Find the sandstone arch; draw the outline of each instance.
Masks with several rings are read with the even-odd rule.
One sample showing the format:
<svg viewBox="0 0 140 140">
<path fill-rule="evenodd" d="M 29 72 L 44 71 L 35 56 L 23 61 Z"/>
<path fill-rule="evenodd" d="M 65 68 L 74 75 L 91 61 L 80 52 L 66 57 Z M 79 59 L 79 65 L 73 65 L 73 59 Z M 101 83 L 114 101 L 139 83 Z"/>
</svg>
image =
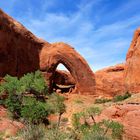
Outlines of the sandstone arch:
<svg viewBox="0 0 140 140">
<path fill-rule="evenodd" d="M 64 43 L 55 43 L 50 46 L 52 47 L 47 47 L 47 46 L 42 49 L 40 55 L 40 68 L 42 71 L 46 71 L 49 78 L 49 85 L 51 88 L 53 80 L 53 75 L 55 71 L 58 64 L 61 63 L 68 69 L 75 80 L 78 93 L 83 94 L 95 94 L 95 78 L 94 74 L 87 63 L 82 56 L 75 51 L 72 47 Z"/>
</svg>

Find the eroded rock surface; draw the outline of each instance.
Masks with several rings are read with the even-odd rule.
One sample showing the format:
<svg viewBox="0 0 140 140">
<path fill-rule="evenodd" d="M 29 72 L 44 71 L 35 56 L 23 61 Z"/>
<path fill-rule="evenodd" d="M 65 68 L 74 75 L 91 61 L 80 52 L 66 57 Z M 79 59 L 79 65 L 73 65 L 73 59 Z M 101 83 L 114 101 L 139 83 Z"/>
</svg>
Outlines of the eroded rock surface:
<svg viewBox="0 0 140 140">
<path fill-rule="evenodd" d="M 135 31 L 133 39 L 127 54 L 126 59 L 126 63 L 125 78 L 125 85 L 127 89 L 131 92 L 137 93 L 135 92 L 140 92 L 140 28 L 139 28 Z"/>
<path fill-rule="evenodd" d="M 124 79 L 124 74 L 125 64 L 119 64 L 114 66 L 113 66 L 100 70 L 95 73 L 96 85 L 96 92 L 98 95 L 107 96 L 113 96 L 117 94 L 121 94 L 125 92 Z"/>
<path fill-rule="evenodd" d="M 130 105 L 124 104 L 126 105 L 120 105 L 112 106 L 104 110 L 103 110 L 102 114 L 98 117 L 97 118 L 98 121 L 104 119 L 109 119 L 120 122 L 121 123 L 124 125 L 124 131 L 126 139 L 130 138 L 130 140 L 132 139 L 133 140 L 140 140 L 140 105 Z"/>
<path fill-rule="evenodd" d="M 6 74 L 21 76 L 26 73 L 29 72 L 35 71 L 35 70 L 39 69 L 39 53 L 44 44 L 46 45 L 47 43 L 49 46 L 49 43 L 43 41 L 34 36 L 34 35 L 18 22 L 6 14 L 1 10 L 0 11 L 0 77 L 2 77 Z"/>
<path fill-rule="evenodd" d="M 7 113 L 7 111 L 4 107 L 0 106 L 0 133 L 5 133 L 3 135 L 7 136 L 8 135 L 9 136 L 16 135 L 17 131 L 25 126 L 21 123 L 16 121 L 14 121 L 9 119 Z"/>
</svg>

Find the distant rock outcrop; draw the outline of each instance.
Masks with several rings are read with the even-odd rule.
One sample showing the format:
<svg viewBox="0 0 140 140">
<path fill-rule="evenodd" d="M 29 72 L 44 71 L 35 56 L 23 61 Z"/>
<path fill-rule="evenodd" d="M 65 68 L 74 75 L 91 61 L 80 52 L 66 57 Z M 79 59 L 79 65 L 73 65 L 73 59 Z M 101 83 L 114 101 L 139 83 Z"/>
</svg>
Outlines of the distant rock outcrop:
<svg viewBox="0 0 140 140">
<path fill-rule="evenodd" d="M 135 31 L 133 39 L 127 54 L 126 58 L 126 62 L 125 77 L 125 85 L 128 90 L 128 91 L 136 93 L 136 92 L 140 92 L 140 28 L 139 28 Z"/>
<path fill-rule="evenodd" d="M 114 66 L 113 66 L 100 70 L 95 73 L 96 85 L 96 92 L 98 95 L 107 96 L 113 96 L 119 94 L 123 94 L 125 92 L 124 79 L 124 74 L 125 64 L 119 64 Z"/>
</svg>

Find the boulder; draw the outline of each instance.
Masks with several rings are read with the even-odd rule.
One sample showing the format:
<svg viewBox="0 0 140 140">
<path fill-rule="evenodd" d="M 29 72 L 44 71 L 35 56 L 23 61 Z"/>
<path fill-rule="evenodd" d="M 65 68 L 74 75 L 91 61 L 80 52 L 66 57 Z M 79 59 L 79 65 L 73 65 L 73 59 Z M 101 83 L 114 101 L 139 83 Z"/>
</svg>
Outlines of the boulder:
<svg viewBox="0 0 140 140">
<path fill-rule="evenodd" d="M 105 96 L 115 96 L 113 95 L 121 94 L 125 92 L 124 79 L 124 74 L 125 64 L 120 64 L 106 68 L 103 69 L 98 71 L 95 73 L 96 85 L 96 92 L 98 95 Z"/>
<path fill-rule="evenodd" d="M 125 77 L 125 85 L 129 92 L 135 93 L 140 92 L 140 28 L 139 28 L 135 31 L 134 36 L 129 49 L 126 57 L 126 62 Z"/>
</svg>

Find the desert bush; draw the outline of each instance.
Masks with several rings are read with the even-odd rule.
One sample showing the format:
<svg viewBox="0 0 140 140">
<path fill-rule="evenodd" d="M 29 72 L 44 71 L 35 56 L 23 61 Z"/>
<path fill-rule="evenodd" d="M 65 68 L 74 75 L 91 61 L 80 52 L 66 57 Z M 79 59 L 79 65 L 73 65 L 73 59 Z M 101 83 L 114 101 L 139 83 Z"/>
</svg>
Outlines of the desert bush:
<svg viewBox="0 0 140 140">
<path fill-rule="evenodd" d="M 123 95 L 118 95 L 113 98 L 113 101 L 116 102 L 122 101 L 132 96 L 131 95 L 129 92 L 127 92 Z"/>
<path fill-rule="evenodd" d="M 46 132 L 46 140 L 74 140 L 72 135 L 71 134 L 67 132 L 67 133 L 57 128 L 50 128 L 52 129 L 48 129 Z"/>
<path fill-rule="evenodd" d="M 21 139 L 26 140 L 46 140 L 45 135 L 46 131 L 45 126 L 41 125 L 37 125 L 29 124 L 27 125 L 26 126 L 26 127 L 21 130 L 20 130 L 19 134 L 18 134 Z"/>
<path fill-rule="evenodd" d="M 58 124 L 57 122 L 58 127 L 59 127 L 62 115 L 66 110 L 66 107 L 64 103 L 65 98 L 64 97 L 59 95 L 60 94 L 53 93 L 53 94 L 49 96 L 49 98 L 47 102 L 49 107 L 50 107 L 52 113 L 54 113 L 58 114 Z"/>
<path fill-rule="evenodd" d="M 123 125 L 120 124 L 120 123 L 109 120 L 104 120 L 100 122 L 96 122 L 94 117 L 100 115 L 101 111 L 101 109 L 97 107 L 91 107 L 82 112 L 81 112 L 73 114 L 72 121 L 73 126 L 75 131 L 79 133 L 77 134 L 80 135 L 80 139 L 85 140 L 97 139 L 98 140 L 121 139 L 123 131 Z M 93 123 L 92 123 L 88 121 L 91 118 L 93 121 Z"/>
<path fill-rule="evenodd" d="M 100 104 L 112 101 L 111 99 L 103 98 L 99 99 L 97 99 L 95 100 L 95 104 Z"/>
<path fill-rule="evenodd" d="M 78 99 L 74 101 L 76 104 L 83 104 L 83 101 Z"/>
<path fill-rule="evenodd" d="M 47 116 L 49 115 L 50 111 L 49 111 L 50 109 L 45 102 L 38 101 L 34 98 L 30 97 L 24 97 L 23 104 L 23 106 L 21 110 L 21 116 L 25 121 L 26 119 L 26 122 L 39 124 L 40 123 L 41 123 L 46 120 L 47 120 Z"/>
<path fill-rule="evenodd" d="M 6 93 L 8 96 L 6 100 L 1 100 L 1 104 L 4 104 L 12 114 L 13 116 L 13 118 L 17 118 L 21 117 L 21 109 L 22 111 L 22 117 L 28 118 L 26 117 L 28 116 L 27 114 L 29 113 L 25 113 L 25 112 L 30 110 L 31 106 L 32 106 L 31 112 L 32 110 L 32 116 L 34 111 L 34 113 L 38 113 L 37 115 L 39 115 L 43 117 L 43 113 L 46 114 L 43 109 L 44 105 L 43 107 L 43 103 L 39 102 L 38 102 L 35 104 L 35 102 L 31 104 L 25 104 L 25 101 L 23 104 L 23 97 L 28 96 L 28 94 L 31 94 L 39 101 L 38 96 L 47 94 L 47 89 L 48 89 L 44 79 L 40 71 L 36 71 L 35 73 L 30 73 L 26 75 L 19 79 L 17 77 L 13 77 L 8 75 L 5 76 L 4 81 L 0 86 L 0 93 Z M 39 116 L 36 116 L 36 120 L 38 118 L 39 120 Z M 33 105 L 36 105 L 36 106 L 33 107 Z M 31 119 L 31 115 L 29 118 Z M 43 108 L 42 110 L 41 107 Z M 43 101 L 45 101 L 44 99 Z M 40 110 L 40 114 L 39 112 Z M 38 112 L 37 111 L 38 109 Z M 33 121 L 33 118 L 32 119 Z"/>
</svg>

